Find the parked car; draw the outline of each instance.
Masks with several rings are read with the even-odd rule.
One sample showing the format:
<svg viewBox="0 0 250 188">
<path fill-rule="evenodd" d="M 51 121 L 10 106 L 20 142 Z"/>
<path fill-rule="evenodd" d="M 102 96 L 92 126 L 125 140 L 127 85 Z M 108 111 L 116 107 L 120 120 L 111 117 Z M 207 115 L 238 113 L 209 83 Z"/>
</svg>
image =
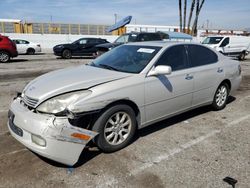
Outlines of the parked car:
<svg viewBox="0 0 250 188">
<path fill-rule="evenodd" d="M 26 40 L 18 39 L 12 39 L 13 43 L 14 41 L 17 47 L 18 54 L 22 54 L 35 55 L 33 54 L 37 53 L 41 52 L 41 45 L 36 43 L 30 42 Z"/>
<path fill-rule="evenodd" d="M 55 55 L 57 56 L 61 56 L 62 58 L 69 59 L 73 56 L 92 56 L 96 51 L 97 50 L 95 46 L 99 44 L 109 43 L 106 39 L 98 38 L 82 38 L 70 44 L 64 44 L 56 45 L 53 49 Z"/>
<path fill-rule="evenodd" d="M 12 41 L 6 36 L 4 36 L 0 34 L 0 62 L 5 63 L 9 61 L 11 59 L 9 58 L 17 57 L 18 55 L 18 54 L 15 43 Z"/>
<path fill-rule="evenodd" d="M 93 55 L 96 57 L 97 57 L 106 52 L 116 47 L 126 43 L 133 42 L 153 41 L 159 41 L 164 39 L 162 38 L 166 38 L 167 36 L 165 33 L 161 32 L 152 33 L 144 32 L 139 32 L 141 33 L 135 32 L 131 32 L 133 33 L 128 33 L 124 34 L 119 37 L 112 43 L 105 44 L 101 44 L 96 46 L 97 50 L 96 54 Z"/>
<path fill-rule="evenodd" d="M 191 43 L 161 42 L 142 42 L 122 45 L 102 55 L 87 65 L 51 72 L 41 76 L 30 82 L 24 89 L 21 95 L 17 96 L 10 106 L 8 126 L 12 136 L 31 150 L 43 156 L 67 165 L 72 165 L 76 163 L 85 145 L 91 140 L 104 152 L 114 152 L 128 145 L 131 141 L 136 131 L 141 128 L 170 117 L 201 106 L 210 105 L 216 110 L 221 110 L 226 106 L 228 97 L 239 87 L 241 80 L 241 70 L 239 62 L 231 59 L 209 48 L 199 44 Z"/>
<path fill-rule="evenodd" d="M 203 44 L 207 45 L 215 49 L 225 55 L 233 57 L 237 57 L 240 60 L 244 60 L 246 55 L 249 53 L 250 49 L 250 37 L 242 36 L 209 36 L 204 39 L 202 43 Z"/>
</svg>

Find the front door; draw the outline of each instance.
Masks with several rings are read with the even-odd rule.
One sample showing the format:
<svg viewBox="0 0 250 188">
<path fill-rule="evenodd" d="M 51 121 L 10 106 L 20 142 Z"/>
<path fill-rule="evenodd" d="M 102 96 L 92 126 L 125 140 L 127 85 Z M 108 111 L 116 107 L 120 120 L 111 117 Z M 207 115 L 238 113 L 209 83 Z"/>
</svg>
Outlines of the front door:
<svg viewBox="0 0 250 188">
<path fill-rule="evenodd" d="M 177 113 L 185 110 L 191 107 L 192 103 L 192 95 L 194 84 L 193 79 L 193 75 L 189 73 L 191 71 L 188 69 L 189 65 L 187 59 L 186 48 L 182 45 L 176 45 L 166 50 L 156 63 L 155 66 L 160 65 L 169 65 L 172 69 L 172 74 L 168 75 L 149 76 L 145 78 L 145 107 L 146 119 L 147 123 L 159 119 L 166 117 L 169 115 Z"/>
</svg>

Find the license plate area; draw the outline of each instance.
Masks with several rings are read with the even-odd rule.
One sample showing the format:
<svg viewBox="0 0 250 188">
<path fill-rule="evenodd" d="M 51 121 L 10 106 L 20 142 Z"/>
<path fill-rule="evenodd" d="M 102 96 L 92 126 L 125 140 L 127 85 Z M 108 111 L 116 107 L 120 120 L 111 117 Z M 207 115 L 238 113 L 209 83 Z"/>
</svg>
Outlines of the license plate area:
<svg viewBox="0 0 250 188">
<path fill-rule="evenodd" d="M 14 120 L 15 116 L 10 110 L 8 114 L 9 120 L 9 125 L 11 130 L 16 134 L 21 137 L 23 136 L 23 130 L 14 124 Z"/>
</svg>

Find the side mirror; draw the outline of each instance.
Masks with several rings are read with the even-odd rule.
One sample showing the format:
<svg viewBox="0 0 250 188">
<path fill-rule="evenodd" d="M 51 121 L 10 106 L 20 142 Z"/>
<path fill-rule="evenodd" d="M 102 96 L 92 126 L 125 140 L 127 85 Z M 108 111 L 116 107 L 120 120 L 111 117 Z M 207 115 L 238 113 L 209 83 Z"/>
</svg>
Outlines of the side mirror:
<svg viewBox="0 0 250 188">
<path fill-rule="evenodd" d="M 149 71 L 148 76 L 152 76 L 163 75 L 168 75 L 172 73 L 172 68 L 169 66 L 163 65 L 159 65 L 157 66 L 152 70 Z"/>
</svg>

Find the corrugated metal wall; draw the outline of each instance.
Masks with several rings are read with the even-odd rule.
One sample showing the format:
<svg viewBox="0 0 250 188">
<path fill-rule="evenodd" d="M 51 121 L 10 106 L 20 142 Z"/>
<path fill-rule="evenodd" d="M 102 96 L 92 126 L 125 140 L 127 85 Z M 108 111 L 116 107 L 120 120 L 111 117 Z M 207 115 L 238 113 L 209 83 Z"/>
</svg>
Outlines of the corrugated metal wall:
<svg viewBox="0 0 250 188">
<path fill-rule="evenodd" d="M 109 26 L 107 25 L 100 25 L 80 24 L 74 24 L 54 23 L 27 23 L 21 24 L 23 23 L 5 22 L 0 22 L 0 33 L 19 33 L 40 34 L 66 34 L 87 35 L 109 35 L 113 34 L 106 31 Z"/>
</svg>

